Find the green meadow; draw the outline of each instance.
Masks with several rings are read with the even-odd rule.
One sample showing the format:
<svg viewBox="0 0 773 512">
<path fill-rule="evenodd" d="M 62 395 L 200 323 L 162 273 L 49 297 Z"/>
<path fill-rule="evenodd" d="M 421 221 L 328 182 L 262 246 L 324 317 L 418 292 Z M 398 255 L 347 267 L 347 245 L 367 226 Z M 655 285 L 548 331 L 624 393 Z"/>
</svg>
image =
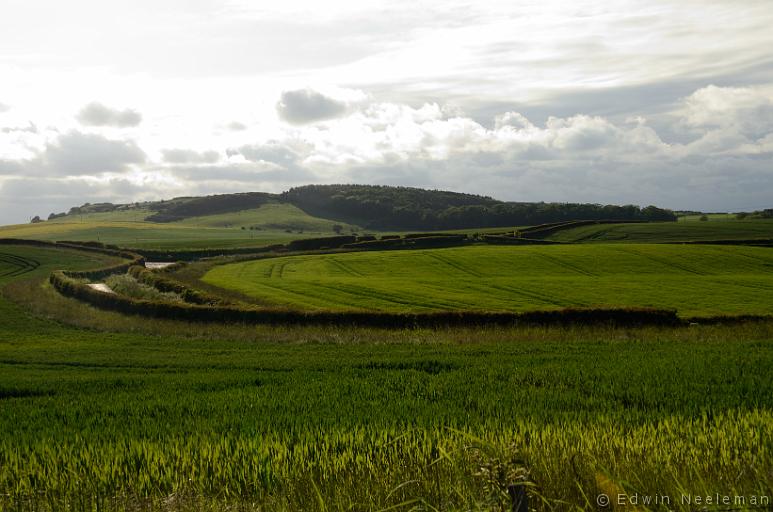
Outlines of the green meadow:
<svg viewBox="0 0 773 512">
<path fill-rule="evenodd" d="M 620 306 L 640 306 L 675 309 L 683 316 L 703 316 L 727 314 L 772 314 L 773 306 L 773 251 L 767 248 L 734 246 L 627 244 L 590 244 L 557 246 L 479 246 L 425 250 L 366 252 L 294 256 L 254 260 L 212 267 L 202 278 L 205 283 L 235 291 L 252 298 L 259 303 L 322 310 L 352 309 L 385 311 L 466 310 L 522 311 L 571 307 Z"/>
<path fill-rule="evenodd" d="M 206 325 L 140 318 L 99 311 L 56 293 L 45 281 L 54 268 L 85 268 L 113 263 L 110 258 L 78 251 L 1 246 L 0 271 L 0 509 L 15 510 L 508 510 L 507 484 L 526 483 L 533 507 L 540 510 L 594 510 L 598 493 L 770 495 L 773 488 L 773 323 L 681 328 L 533 327 L 384 330 L 346 327 Z M 765 264 L 755 250 L 744 249 L 745 258 L 717 249 L 719 261 L 743 261 L 749 270 Z M 688 256 L 681 264 L 703 269 Z M 592 254 L 574 265 L 590 265 Z M 481 260 L 459 249 L 480 267 Z M 497 266 L 513 259 L 502 255 Z"/>
</svg>

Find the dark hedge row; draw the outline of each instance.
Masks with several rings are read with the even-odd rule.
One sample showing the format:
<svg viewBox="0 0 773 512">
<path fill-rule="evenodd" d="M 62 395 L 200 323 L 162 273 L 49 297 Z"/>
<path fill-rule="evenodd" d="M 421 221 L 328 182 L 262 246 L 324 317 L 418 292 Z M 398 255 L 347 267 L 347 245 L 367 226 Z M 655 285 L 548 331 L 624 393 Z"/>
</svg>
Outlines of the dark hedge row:
<svg viewBox="0 0 773 512">
<path fill-rule="evenodd" d="M 133 299 L 122 295 L 100 292 L 71 278 L 62 271 L 55 271 L 50 276 L 50 283 L 62 294 L 88 303 L 98 308 L 143 316 L 197 322 L 217 322 L 259 324 L 330 325 L 351 325 L 392 328 L 537 324 L 565 325 L 580 324 L 606 324 L 620 326 L 665 325 L 678 325 L 682 323 L 673 310 L 638 308 L 600 309 L 571 309 L 517 313 L 497 312 L 456 311 L 422 313 L 402 313 L 343 311 L 305 311 L 230 305 L 209 306 Z"/>
<path fill-rule="evenodd" d="M 432 236 L 426 235 L 419 237 L 410 237 L 407 235 L 403 238 L 383 238 L 379 240 L 361 241 L 343 245 L 342 248 L 347 249 L 379 250 L 388 249 L 416 249 L 429 248 L 452 247 L 474 242 L 465 235 L 453 235 Z"/>
<path fill-rule="evenodd" d="M 142 283 L 150 286 L 162 292 L 171 292 L 176 294 L 181 297 L 183 301 L 193 304 L 206 305 L 216 305 L 225 303 L 224 299 L 201 291 L 192 289 L 179 282 L 162 276 L 157 273 L 147 269 L 143 266 L 135 265 L 128 268 L 128 273 L 138 281 Z"/>
<path fill-rule="evenodd" d="M 167 262 L 184 261 L 192 261 L 205 258 L 209 258 L 225 256 L 252 254 L 259 254 L 269 252 L 279 252 L 287 249 L 283 244 L 259 247 L 209 249 L 174 251 L 167 251 L 147 249 L 127 249 L 143 255 L 149 261 Z"/>
<path fill-rule="evenodd" d="M 430 232 L 428 233 L 413 233 L 405 234 L 403 238 L 408 239 L 422 238 L 437 237 L 445 237 L 459 239 L 463 239 L 467 238 L 467 234 L 453 233 Z"/>
<path fill-rule="evenodd" d="M 497 235 L 483 235 L 482 240 L 487 243 L 492 244 L 515 245 L 551 245 L 562 244 L 557 242 L 539 239 L 525 238 L 516 238 L 511 236 Z"/>
<path fill-rule="evenodd" d="M 287 244 L 287 249 L 291 251 L 301 251 L 339 248 L 346 244 L 351 244 L 357 242 L 357 237 L 352 235 L 343 235 L 339 236 L 316 238 L 311 238 L 295 240 Z"/>
<path fill-rule="evenodd" d="M 692 244 L 707 245 L 705 244 L 714 245 L 744 245 L 764 247 L 769 247 L 773 246 L 773 239 L 746 239 L 740 240 L 729 239 L 725 240 L 695 240 L 689 241 L 663 242 L 670 244 Z"/>
</svg>

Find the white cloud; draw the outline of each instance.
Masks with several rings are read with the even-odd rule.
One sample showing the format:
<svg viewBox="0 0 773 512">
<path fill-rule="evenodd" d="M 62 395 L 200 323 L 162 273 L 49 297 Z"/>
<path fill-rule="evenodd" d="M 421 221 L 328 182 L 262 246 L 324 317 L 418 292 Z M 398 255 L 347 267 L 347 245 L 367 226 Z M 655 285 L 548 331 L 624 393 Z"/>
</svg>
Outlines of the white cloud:
<svg viewBox="0 0 773 512">
<path fill-rule="evenodd" d="M 0 102 L 0 113 L 2 113 L 6 112 L 10 110 L 10 106 Z"/>
<path fill-rule="evenodd" d="M 732 129 L 741 135 L 753 138 L 762 136 L 773 131 L 773 87 L 719 87 L 711 85 L 695 92 L 686 99 L 682 113 L 686 125 L 692 128 L 701 129 Z"/>
<path fill-rule="evenodd" d="M 92 102 L 83 107 L 78 114 L 77 118 L 80 123 L 87 126 L 95 126 L 130 127 L 138 126 L 142 120 L 142 115 L 138 112 L 131 109 L 119 110 L 110 108 L 98 102 Z"/>
</svg>

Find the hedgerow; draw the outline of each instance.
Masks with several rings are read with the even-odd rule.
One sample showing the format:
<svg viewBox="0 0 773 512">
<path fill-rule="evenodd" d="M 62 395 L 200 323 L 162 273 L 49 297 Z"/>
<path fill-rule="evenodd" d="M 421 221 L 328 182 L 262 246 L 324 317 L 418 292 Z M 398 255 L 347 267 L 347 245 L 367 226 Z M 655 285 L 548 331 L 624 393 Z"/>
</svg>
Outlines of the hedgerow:
<svg viewBox="0 0 773 512">
<path fill-rule="evenodd" d="M 674 310 L 642 308 L 626 308 L 592 309 L 573 308 L 551 311 L 538 311 L 518 313 L 474 311 L 446 311 L 423 313 L 364 312 L 358 311 L 308 311 L 235 305 L 204 305 L 133 299 L 129 297 L 97 291 L 85 284 L 76 281 L 64 271 L 54 271 L 50 277 L 50 283 L 63 295 L 79 299 L 99 308 L 130 314 L 189 321 L 270 324 L 303 324 L 356 325 L 392 328 L 491 325 L 538 324 L 604 324 L 630 326 L 649 325 L 677 325 L 681 323 Z"/>
<path fill-rule="evenodd" d="M 202 305 L 212 305 L 224 303 L 224 299 L 201 291 L 192 289 L 177 281 L 162 276 L 155 272 L 149 270 L 143 266 L 136 265 L 129 268 L 127 273 L 140 282 L 146 284 L 162 292 L 169 293 L 173 293 L 179 296 L 184 302 Z"/>
</svg>

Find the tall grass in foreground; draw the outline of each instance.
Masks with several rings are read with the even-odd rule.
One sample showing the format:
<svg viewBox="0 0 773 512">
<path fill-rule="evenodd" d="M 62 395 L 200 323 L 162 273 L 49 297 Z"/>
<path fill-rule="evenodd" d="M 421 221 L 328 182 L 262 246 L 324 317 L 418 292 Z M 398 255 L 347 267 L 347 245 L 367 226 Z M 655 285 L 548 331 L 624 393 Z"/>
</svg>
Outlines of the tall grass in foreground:
<svg viewBox="0 0 773 512">
<path fill-rule="evenodd" d="M 473 435 L 451 429 L 358 428 L 316 433 L 312 427 L 299 432 L 248 435 L 240 434 L 167 436 L 160 432 L 148 438 L 123 437 L 98 441 L 83 438 L 30 440 L 22 446 L 0 440 L 0 487 L 8 493 L 5 503 L 9 508 L 22 507 L 27 499 L 39 509 L 56 508 L 67 502 L 78 508 L 133 508 L 142 503 L 154 503 L 159 509 L 184 509 L 185 501 L 238 502 L 273 510 L 363 510 L 412 509 L 410 505 L 425 504 L 425 510 L 508 510 L 507 484 L 527 481 L 532 502 L 540 511 L 595 508 L 598 493 L 629 495 L 667 495 L 675 499 L 674 509 L 690 510 L 679 505 L 682 494 L 768 496 L 773 489 L 772 458 L 773 415 L 768 412 L 729 411 L 718 416 L 689 419 L 668 418 L 638 426 L 621 426 L 612 418 L 547 425 L 526 419 L 492 425 Z"/>
</svg>

